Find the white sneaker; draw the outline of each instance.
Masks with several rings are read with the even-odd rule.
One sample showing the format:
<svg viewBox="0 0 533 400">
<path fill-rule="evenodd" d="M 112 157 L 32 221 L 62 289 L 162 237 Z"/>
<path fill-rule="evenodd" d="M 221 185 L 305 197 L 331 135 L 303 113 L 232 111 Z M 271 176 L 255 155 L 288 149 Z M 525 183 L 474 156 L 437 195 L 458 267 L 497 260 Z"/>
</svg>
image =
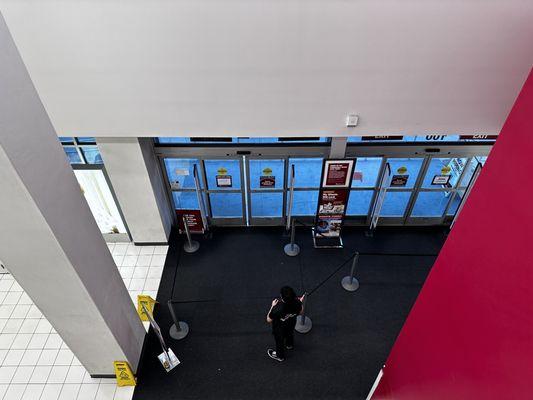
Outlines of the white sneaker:
<svg viewBox="0 0 533 400">
<path fill-rule="evenodd" d="M 281 362 L 285 360 L 277 356 L 276 351 L 275 351 L 272 349 L 268 349 L 267 352 L 268 356 L 275 360 Z"/>
</svg>

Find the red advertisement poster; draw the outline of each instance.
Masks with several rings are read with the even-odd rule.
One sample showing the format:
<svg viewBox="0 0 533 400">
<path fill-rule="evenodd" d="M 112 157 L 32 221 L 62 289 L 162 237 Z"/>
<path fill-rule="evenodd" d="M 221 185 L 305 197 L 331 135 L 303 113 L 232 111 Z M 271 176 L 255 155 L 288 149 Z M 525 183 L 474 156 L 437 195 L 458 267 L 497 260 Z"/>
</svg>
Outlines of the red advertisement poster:
<svg viewBox="0 0 533 400">
<path fill-rule="evenodd" d="M 184 233 L 184 228 L 183 217 L 185 216 L 189 230 L 191 233 L 204 233 L 204 229 L 203 222 L 200 210 L 175 210 L 178 218 L 178 224 L 180 233 Z"/>
<path fill-rule="evenodd" d="M 324 179 L 322 187 L 348 187 L 351 181 L 351 177 L 353 165 L 353 160 L 326 160 L 325 165 Z"/>
<path fill-rule="evenodd" d="M 320 196 L 319 205 L 318 215 L 331 214 L 344 214 L 346 209 L 348 196 L 348 189 L 336 189 L 332 190 L 322 190 Z"/>
</svg>

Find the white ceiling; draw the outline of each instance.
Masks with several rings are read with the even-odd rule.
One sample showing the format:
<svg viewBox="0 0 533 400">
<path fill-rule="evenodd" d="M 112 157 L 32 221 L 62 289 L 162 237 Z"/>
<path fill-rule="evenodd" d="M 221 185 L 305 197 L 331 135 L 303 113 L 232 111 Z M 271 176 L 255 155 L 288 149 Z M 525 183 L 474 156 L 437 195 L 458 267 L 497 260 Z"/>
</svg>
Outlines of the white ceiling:
<svg viewBox="0 0 533 400">
<path fill-rule="evenodd" d="M 59 135 L 122 136 L 281 136 L 456 133 L 498 133 L 533 63 L 533 0 L 331 0 L 327 1 L 299 0 L 83 0 L 0 0 L 0 7 L 33 80 Z M 351 111 L 361 115 L 358 128 L 345 128 L 345 115 Z"/>
</svg>

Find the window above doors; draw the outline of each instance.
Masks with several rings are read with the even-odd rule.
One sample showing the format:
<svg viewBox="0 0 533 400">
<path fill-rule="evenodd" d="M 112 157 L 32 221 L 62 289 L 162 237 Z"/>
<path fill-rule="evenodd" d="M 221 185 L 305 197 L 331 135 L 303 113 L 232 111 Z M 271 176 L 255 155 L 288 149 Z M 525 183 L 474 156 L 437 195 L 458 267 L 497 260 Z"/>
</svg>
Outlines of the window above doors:
<svg viewBox="0 0 533 400">
<path fill-rule="evenodd" d="M 295 143 L 326 144 L 330 142 L 330 138 L 326 137 L 217 137 L 157 137 L 155 140 L 155 144 L 161 146 L 204 145 L 204 144 L 213 145 L 265 145 L 263 144 L 285 145 Z"/>
<path fill-rule="evenodd" d="M 59 137 L 59 141 L 60 141 L 66 154 L 70 164 L 103 164 L 101 156 L 94 137 Z"/>
</svg>

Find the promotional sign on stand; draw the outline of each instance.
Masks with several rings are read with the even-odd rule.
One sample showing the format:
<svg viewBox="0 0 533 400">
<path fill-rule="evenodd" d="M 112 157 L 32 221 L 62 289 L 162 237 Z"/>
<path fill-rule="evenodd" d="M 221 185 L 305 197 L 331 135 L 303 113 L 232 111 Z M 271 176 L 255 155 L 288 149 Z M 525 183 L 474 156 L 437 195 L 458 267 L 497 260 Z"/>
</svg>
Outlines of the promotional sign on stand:
<svg viewBox="0 0 533 400">
<path fill-rule="evenodd" d="M 189 230 L 191 234 L 203 234 L 205 230 L 202 218 L 201 211 L 199 210 L 176 210 L 178 222 L 179 229 L 180 233 L 184 233 L 185 229 L 183 221 L 183 217 L 185 217 Z"/>
<path fill-rule="evenodd" d="M 348 203 L 355 159 L 345 159 L 331 160 L 324 160 L 321 183 L 321 187 L 319 195 L 315 225 L 313 229 L 313 234 L 314 246 L 317 248 L 342 248 L 342 243 L 341 232 Z"/>
<path fill-rule="evenodd" d="M 167 373 L 181 363 L 171 348 L 166 345 L 165 341 L 160 328 L 153 317 L 152 313 L 142 304 L 143 310 L 147 317 L 153 330 L 157 337 L 160 343 L 163 352 L 157 356 Z"/>
</svg>

